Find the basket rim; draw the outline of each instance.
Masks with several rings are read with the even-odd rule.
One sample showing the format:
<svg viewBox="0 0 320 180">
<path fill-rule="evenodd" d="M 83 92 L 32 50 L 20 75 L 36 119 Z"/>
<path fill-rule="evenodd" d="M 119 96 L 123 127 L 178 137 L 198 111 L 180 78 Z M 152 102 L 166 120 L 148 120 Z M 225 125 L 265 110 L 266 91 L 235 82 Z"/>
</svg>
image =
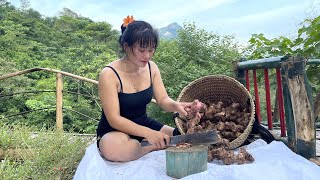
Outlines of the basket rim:
<svg viewBox="0 0 320 180">
<path fill-rule="evenodd" d="M 232 141 L 230 143 L 230 149 L 234 149 L 237 148 L 243 144 L 249 135 L 252 129 L 253 124 L 255 120 L 254 115 L 255 117 L 255 105 L 252 97 L 250 93 L 245 86 L 235 79 L 229 76 L 225 75 L 206 75 L 208 76 L 203 76 L 199 78 L 194 80 L 182 89 L 177 99 L 178 102 L 181 102 L 181 100 L 185 94 L 187 90 L 200 81 L 204 79 L 208 79 L 213 78 L 211 79 L 219 78 L 223 78 L 227 80 L 231 81 L 241 88 L 246 95 L 247 95 L 249 100 L 250 100 L 250 108 L 251 106 L 250 118 L 249 122 L 243 133 L 238 137 Z M 181 119 L 178 117 L 174 117 L 174 121 L 178 129 L 181 134 L 185 134 L 180 123 Z"/>
<path fill-rule="evenodd" d="M 177 101 L 181 102 L 180 101 L 180 100 L 184 94 L 185 92 L 186 91 L 195 84 L 204 79 L 215 78 L 221 78 L 221 77 L 226 79 L 232 81 L 242 88 L 246 90 L 246 93 L 251 96 L 251 95 L 244 85 L 240 83 L 240 82 L 233 78 L 229 76 L 225 75 L 206 75 L 208 76 L 203 76 L 194 80 L 184 87 L 180 93 L 177 99 Z"/>
</svg>

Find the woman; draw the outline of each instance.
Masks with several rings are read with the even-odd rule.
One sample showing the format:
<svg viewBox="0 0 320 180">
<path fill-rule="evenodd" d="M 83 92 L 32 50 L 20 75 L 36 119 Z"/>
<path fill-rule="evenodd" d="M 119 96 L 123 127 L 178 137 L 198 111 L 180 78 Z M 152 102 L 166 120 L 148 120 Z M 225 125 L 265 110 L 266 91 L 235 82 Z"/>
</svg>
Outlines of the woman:
<svg viewBox="0 0 320 180">
<path fill-rule="evenodd" d="M 167 94 L 157 65 L 151 60 L 155 52 L 158 45 L 158 35 L 155 29 L 149 23 L 142 21 L 135 21 L 132 16 L 128 16 L 121 27 L 122 31 L 119 42 L 126 55 L 122 58 L 114 61 L 102 70 L 99 76 L 99 94 L 103 109 L 102 116 L 97 129 L 97 135 L 98 139 L 97 144 L 102 155 L 107 159 L 111 161 L 129 161 L 137 159 L 150 152 L 156 150 L 164 149 L 170 141 L 170 136 L 179 134 L 178 130 L 163 124 L 150 118 L 146 114 L 146 105 L 154 98 L 159 106 L 166 111 L 171 112 L 177 112 L 184 115 L 187 115 L 186 109 L 190 108 L 191 103 L 178 102 L 171 99 Z M 147 140 L 151 145 L 142 147 L 140 143 L 143 139 Z"/>
</svg>

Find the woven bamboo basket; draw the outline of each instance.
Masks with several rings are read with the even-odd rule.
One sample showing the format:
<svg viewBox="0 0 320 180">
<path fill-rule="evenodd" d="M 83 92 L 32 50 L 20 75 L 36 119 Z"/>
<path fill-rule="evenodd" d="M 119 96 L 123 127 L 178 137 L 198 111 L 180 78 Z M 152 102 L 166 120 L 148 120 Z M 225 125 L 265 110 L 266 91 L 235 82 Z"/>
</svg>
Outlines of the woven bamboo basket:
<svg viewBox="0 0 320 180">
<path fill-rule="evenodd" d="M 222 75 L 208 75 L 210 76 L 205 76 L 193 81 L 185 87 L 183 89 L 178 97 L 177 101 L 182 102 L 191 102 L 196 99 L 202 102 L 210 102 L 227 101 L 238 102 L 243 107 L 249 108 L 250 114 L 250 119 L 248 124 L 243 133 L 238 137 L 230 142 L 230 149 L 234 149 L 237 148 L 243 144 L 251 132 L 254 121 L 254 117 L 255 109 L 253 100 L 250 94 L 244 86 L 238 81 L 228 76 Z M 181 134 L 185 134 L 185 121 L 178 117 L 174 119 L 176 125 Z"/>
</svg>

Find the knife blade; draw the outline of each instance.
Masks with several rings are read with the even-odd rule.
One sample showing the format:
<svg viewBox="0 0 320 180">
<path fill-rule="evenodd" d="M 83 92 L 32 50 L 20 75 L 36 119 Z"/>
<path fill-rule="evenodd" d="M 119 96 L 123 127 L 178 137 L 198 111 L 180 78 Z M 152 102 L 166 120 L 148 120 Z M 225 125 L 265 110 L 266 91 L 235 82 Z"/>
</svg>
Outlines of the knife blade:
<svg viewBox="0 0 320 180">
<path fill-rule="evenodd" d="M 184 135 L 170 136 L 170 142 L 169 146 L 175 146 L 178 144 L 185 143 L 189 143 L 193 145 L 205 145 L 214 144 L 218 142 L 218 138 L 217 131 L 213 130 L 209 131 L 198 133 Z M 141 146 L 145 146 L 152 145 L 147 141 L 142 141 L 141 144 Z"/>
</svg>

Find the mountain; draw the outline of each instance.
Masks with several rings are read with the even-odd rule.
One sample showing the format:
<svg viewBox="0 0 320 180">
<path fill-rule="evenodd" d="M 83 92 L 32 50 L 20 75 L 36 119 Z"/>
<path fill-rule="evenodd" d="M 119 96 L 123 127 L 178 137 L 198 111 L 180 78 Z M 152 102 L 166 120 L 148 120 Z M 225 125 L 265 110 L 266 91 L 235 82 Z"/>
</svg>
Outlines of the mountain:
<svg viewBox="0 0 320 180">
<path fill-rule="evenodd" d="M 177 23 L 172 23 L 167 26 L 159 29 L 158 28 L 159 35 L 161 39 L 172 39 L 177 37 L 178 33 L 179 30 L 184 29 Z"/>
</svg>

